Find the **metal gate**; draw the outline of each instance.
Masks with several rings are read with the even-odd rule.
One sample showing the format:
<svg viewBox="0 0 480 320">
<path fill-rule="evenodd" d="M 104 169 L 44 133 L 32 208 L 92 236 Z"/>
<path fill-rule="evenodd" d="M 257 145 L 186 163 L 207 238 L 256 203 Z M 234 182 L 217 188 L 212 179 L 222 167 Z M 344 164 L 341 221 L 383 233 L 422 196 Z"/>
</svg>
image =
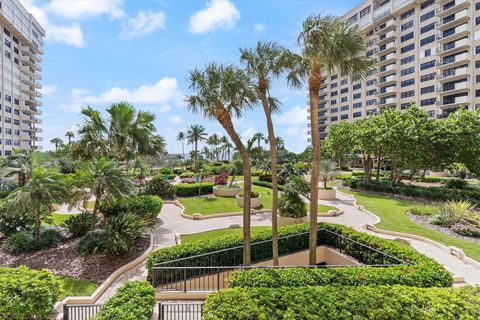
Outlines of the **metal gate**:
<svg viewBox="0 0 480 320">
<path fill-rule="evenodd" d="M 203 312 L 203 302 L 159 302 L 158 305 L 158 310 L 159 320 L 201 320 Z"/>
</svg>

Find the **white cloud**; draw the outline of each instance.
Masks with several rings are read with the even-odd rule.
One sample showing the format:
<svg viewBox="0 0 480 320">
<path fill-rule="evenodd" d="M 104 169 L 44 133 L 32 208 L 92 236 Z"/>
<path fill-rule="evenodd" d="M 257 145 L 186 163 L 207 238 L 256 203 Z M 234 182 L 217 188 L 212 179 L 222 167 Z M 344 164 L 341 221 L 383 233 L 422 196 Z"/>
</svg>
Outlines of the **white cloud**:
<svg viewBox="0 0 480 320">
<path fill-rule="evenodd" d="M 126 101 L 139 104 L 164 104 L 172 101 L 179 103 L 183 95 L 178 86 L 176 78 L 164 77 L 152 85 L 144 85 L 132 90 L 126 88 L 114 87 L 98 95 L 88 96 L 84 98 L 87 103 L 109 103 L 121 101 Z"/>
<path fill-rule="evenodd" d="M 164 29 L 166 22 L 166 17 L 165 13 L 161 11 L 157 12 L 146 11 L 139 11 L 137 16 L 128 18 L 128 20 L 123 29 L 120 35 L 120 38 L 129 39 L 141 37 L 149 34 L 153 32 L 158 29 Z"/>
<path fill-rule="evenodd" d="M 169 119 L 170 123 L 174 124 L 178 124 L 182 123 L 182 119 L 183 120 L 181 116 L 177 115 L 175 116 L 171 116 Z"/>
<path fill-rule="evenodd" d="M 212 0 L 206 4 L 206 8 L 195 13 L 190 17 L 189 26 L 189 32 L 197 34 L 213 31 L 219 28 L 225 29 L 227 30 L 233 28 L 240 17 L 240 13 L 231 1 L 227 0 Z"/>
<path fill-rule="evenodd" d="M 170 111 L 171 109 L 172 108 L 168 105 L 163 105 L 165 106 L 161 106 L 157 111 L 160 113 L 166 113 Z"/>
<path fill-rule="evenodd" d="M 64 18 L 72 20 L 76 20 L 103 15 L 107 15 L 112 19 L 120 19 L 125 17 L 126 15 L 122 8 L 124 0 L 51 0 L 49 4 L 46 5 L 46 10 Z"/>
<path fill-rule="evenodd" d="M 86 95 L 91 94 L 91 91 L 87 89 L 81 88 L 73 88 L 75 89 L 71 89 L 69 98 L 68 99 L 69 101 L 59 105 L 58 108 L 59 109 L 67 112 L 76 113 L 80 112 L 81 108 L 85 106 L 84 98 Z"/>
<path fill-rule="evenodd" d="M 261 23 L 255 23 L 254 26 L 254 31 L 257 33 L 263 33 L 265 29 L 265 25 Z"/>
<path fill-rule="evenodd" d="M 295 106 L 287 111 L 275 117 L 276 123 L 281 124 L 288 124 L 292 125 L 305 124 L 307 123 L 308 109 L 308 107 Z"/>
<path fill-rule="evenodd" d="M 55 85 L 43 85 L 43 86 L 40 90 L 43 96 L 45 96 L 53 94 L 56 92 L 57 88 Z"/>
</svg>

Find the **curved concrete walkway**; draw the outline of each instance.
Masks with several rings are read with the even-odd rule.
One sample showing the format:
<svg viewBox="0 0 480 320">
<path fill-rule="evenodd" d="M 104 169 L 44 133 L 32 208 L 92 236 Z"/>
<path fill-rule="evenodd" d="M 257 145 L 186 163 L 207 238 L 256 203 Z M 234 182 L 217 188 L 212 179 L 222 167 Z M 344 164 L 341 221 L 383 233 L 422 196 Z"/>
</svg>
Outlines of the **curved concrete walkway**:
<svg viewBox="0 0 480 320">
<path fill-rule="evenodd" d="M 219 218 L 202 220 L 192 220 L 181 217 L 181 208 L 171 203 L 165 203 L 159 216 L 160 221 L 155 228 L 153 232 L 154 249 L 169 247 L 175 245 L 175 233 L 187 234 L 226 228 L 233 224 L 237 224 L 242 225 L 242 216 L 223 217 Z M 336 207 L 344 211 L 343 215 L 335 217 L 320 217 L 317 221 L 322 221 L 346 225 L 351 227 L 358 231 L 366 232 L 381 237 L 389 239 L 400 238 L 393 236 L 376 233 L 369 231 L 364 228 L 364 224 L 374 224 L 378 222 L 379 218 L 364 211 L 357 209 L 354 205 L 354 197 L 338 192 L 336 201 L 320 201 L 320 203 Z M 424 254 L 435 259 L 456 276 L 464 277 L 466 283 L 471 284 L 480 284 L 480 269 L 468 264 L 447 253 L 435 246 L 422 241 L 404 238 L 410 242 L 412 247 Z M 132 280 L 145 279 L 147 274 L 144 262 L 138 267 L 126 273 L 117 279 L 105 292 L 97 302 L 101 303 L 111 296 L 121 284 L 127 280 Z M 252 216 L 252 226 L 271 226 L 271 213 L 260 213 Z"/>
</svg>

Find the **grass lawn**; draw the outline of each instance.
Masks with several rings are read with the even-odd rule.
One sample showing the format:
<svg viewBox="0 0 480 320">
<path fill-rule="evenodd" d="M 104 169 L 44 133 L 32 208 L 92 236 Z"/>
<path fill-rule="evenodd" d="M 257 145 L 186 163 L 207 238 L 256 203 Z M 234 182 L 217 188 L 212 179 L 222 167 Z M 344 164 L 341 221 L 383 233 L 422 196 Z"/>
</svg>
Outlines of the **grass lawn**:
<svg viewBox="0 0 480 320">
<path fill-rule="evenodd" d="M 227 235 L 242 235 L 243 229 L 241 228 L 228 228 L 224 229 L 220 229 L 192 234 L 184 235 L 181 236 L 182 243 L 189 243 L 221 237 Z M 258 232 L 260 231 L 271 230 L 271 227 L 267 226 L 252 226 L 251 229 L 252 233 Z"/>
<path fill-rule="evenodd" d="M 61 224 L 70 217 L 74 215 L 72 214 L 62 214 L 52 213 L 51 216 L 52 220 L 53 220 L 51 224 L 47 224 L 49 225 L 56 226 L 62 225 Z"/>
<path fill-rule="evenodd" d="M 318 207 L 318 213 L 326 213 L 331 210 L 338 210 L 338 208 L 331 206 L 319 204 Z M 307 213 L 308 213 L 310 209 L 310 205 L 308 203 L 307 208 Z"/>
<path fill-rule="evenodd" d="M 62 287 L 63 291 L 62 295 L 60 299 L 61 300 L 67 296 L 88 296 L 94 292 L 97 289 L 98 285 L 92 282 L 85 280 L 81 280 L 68 277 L 63 277 L 59 276 L 58 278 L 61 282 Z"/>
<path fill-rule="evenodd" d="M 87 202 L 85 207 L 84 208 L 84 209 L 91 210 L 93 209 L 95 204 L 95 200 L 91 200 L 93 201 L 89 201 Z"/>
<path fill-rule="evenodd" d="M 378 195 L 369 194 L 358 192 L 347 192 L 352 194 L 357 198 L 357 202 L 373 213 L 380 217 L 381 221 L 376 226 L 383 229 L 414 234 L 428 238 L 444 244 L 448 246 L 454 246 L 463 250 L 470 257 L 480 262 L 480 245 L 478 244 L 451 237 L 447 235 L 424 227 L 411 221 L 404 213 L 413 207 L 421 204 L 420 202 L 390 198 Z"/>
</svg>

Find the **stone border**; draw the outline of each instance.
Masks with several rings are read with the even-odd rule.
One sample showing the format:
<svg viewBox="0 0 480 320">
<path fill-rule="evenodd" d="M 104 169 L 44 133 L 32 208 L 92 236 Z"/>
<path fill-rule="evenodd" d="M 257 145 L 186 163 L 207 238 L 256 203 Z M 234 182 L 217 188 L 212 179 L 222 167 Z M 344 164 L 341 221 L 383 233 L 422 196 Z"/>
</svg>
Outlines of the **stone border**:
<svg viewBox="0 0 480 320">
<path fill-rule="evenodd" d="M 63 305 L 68 304 L 94 304 L 101 296 L 113 283 L 118 277 L 136 267 L 146 260 L 153 249 L 154 248 L 153 233 L 149 233 L 150 239 L 150 244 L 148 248 L 141 256 L 130 262 L 122 266 L 113 272 L 90 296 L 69 296 L 65 297 L 62 301 L 57 302 L 54 307 L 58 312 L 56 320 L 63 320 Z"/>
<path fill-rule="evenodd" d="M 452 246 L 447 246 L 433 240 L 420 236 L 412 234 L 394 231 L 382 229 L 376 227 L 373 225 L 378 223 L 382 220 L 373 213 L 366 209 L 362 206 L 357 204 L 357 200 L 354 196 L 343 193 L 340 190 L 339 192 L 354 199 L 354 206 L 361 211 L 364 212 L 374 218 L 377 221 L 373 224 L 368 224 L 364 225 L 364 228 L 371 231 L 376 233 L 412 239 L 424 242 L 434 246 L 444 251 L 448 254 L 456 257 L 460 260 L 477 268 L 480 268 L 480 262 L 477 261 L 467 256 L 464 251 L 459 248 Z"/>
</svg>

